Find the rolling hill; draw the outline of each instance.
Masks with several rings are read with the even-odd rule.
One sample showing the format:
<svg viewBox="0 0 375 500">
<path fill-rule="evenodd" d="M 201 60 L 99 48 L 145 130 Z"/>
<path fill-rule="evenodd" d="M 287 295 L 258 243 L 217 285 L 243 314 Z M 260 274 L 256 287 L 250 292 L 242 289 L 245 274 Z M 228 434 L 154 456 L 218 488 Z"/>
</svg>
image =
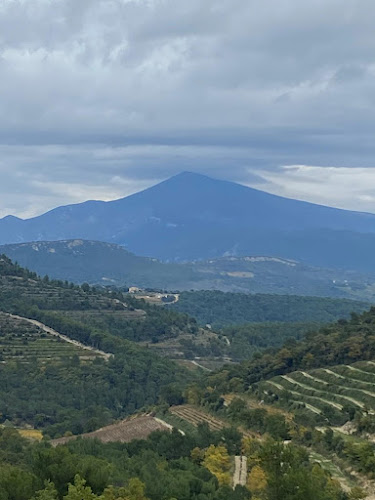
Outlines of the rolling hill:
<svg viewBox="0 0 375 500">
<path fill-rule="evenodd" d="M 335 297 L 373 301 L 375 297 L 375 277 L 355 272 L 312 267 L 292 260 L 269 257 L 227 257 L 187 263 L 162 262 L 154 259 L 134 255 L 121 246 L 107 243 L 81 240 L 67 240 L 67 241 L 23 243 L 0 246 L 0 253 L 6 254 L 13 260 L 43 276 L 47 275 L 53 278 L 81 283 L 120 286 L 136 286 L 148 288 L 175 290 L 220 290 L 225 292 L 268 293 Z"/>
<path fill-rule="evenodd" d="M 120 244 L 139 255 L 156 257 L 162 260 L 185 260 L 206 259 L 231 255 L 267 255 L 293 259 L 316 266 L 352 269 L 367 272 L 375 272 L 375 263 L 373 257 L 375 246 L 375 215 L 336 209 L 280 197 L 230 182 L 217 180 L 198 174 L 184 172 L 144 191 L 112 202 L 93 201 L 56 208 L 40 216 L 25 220 L 10 216 L 0 220 L 0 244 L 74 239 L 96 240 Z"/>
</svg>

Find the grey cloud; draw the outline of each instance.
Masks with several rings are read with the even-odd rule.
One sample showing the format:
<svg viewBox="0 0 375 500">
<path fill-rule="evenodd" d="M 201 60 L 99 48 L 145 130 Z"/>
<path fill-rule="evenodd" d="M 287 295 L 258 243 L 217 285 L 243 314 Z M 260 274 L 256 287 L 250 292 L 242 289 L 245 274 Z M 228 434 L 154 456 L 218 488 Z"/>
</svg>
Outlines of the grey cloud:
<svg viewBox="0 0 375 500">
<path fill-rule="evenodd" d="M 370 0 L 310 0 L 303 2 L 296 0 L 188 0 L 49 0 L 4 0 L 0 7 L 0 141 L 1 165 L 7 176 L 0 187 L 0 211 L 27 214 L 39 212 L 58 204 L 97 196 L 110 197 L 128 193 L 183 170 L 196 170 L 215 176 L 255 184 L 261 181 L 255 169 L 276 172 L 279 166 L 296 164 L 373 167 L 375 149 L 372 134 L 375 124 L 375 38 L 373 34 L 374 3 Z M 49 196 L 54 182 L 60 194 Z M 114 178 L 124 179 L 116 187 Z M 71 193 L 63 187 L 71 182 Z M 279 182 L 274 188 L 283 190 Z"/>
</svg>

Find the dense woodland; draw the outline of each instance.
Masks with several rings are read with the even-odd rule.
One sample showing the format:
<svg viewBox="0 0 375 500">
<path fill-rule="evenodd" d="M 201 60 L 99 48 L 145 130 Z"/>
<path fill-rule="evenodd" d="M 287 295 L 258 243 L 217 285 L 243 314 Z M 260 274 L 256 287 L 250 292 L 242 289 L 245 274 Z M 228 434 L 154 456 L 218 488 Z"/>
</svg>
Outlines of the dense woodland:
<svg viewBox="0 0 375 500">
<path fill-rule="evenodd" d="M 26 441 L 11 429 L 0 429 L 0 498 L 6 500 L 56 500 L 60 498 L 67 500 L 162 500 L 241 500 L 260 498 L 270 500 L 343 500 L 348 498 L 339 487 L 321 467 L 310 463 L 307 452 L 303 448 L 291 445 L 287 447 L 271 439 L 261 442 L 249 439 L 243 441 L 240 434 L 233 431 L 211 432 L 203 425 L 194 434 L 183 436 L 178 432 L 155 432 L 148 440 L 132 442 L 128 444 L 113 443 L 103 444 L 93 440 L 79 440 L 52 449 L 47 442 L 32 444 Z M 246 487 L 238 486 L 233 490 L 230 485 L 231 454 L 239 452 L 241 447 L 251 463 L 251 471 Z"/>
<path fill-rule="evenodd" d="M 249 322 L 311 322 L 328 323 L 343 318 L 349 318 L 351 312 L 361 312 L 369 308 L 369 303 L 353 301 L 346 299 L 336 299 L 316 297 L 285 295 L 255 294 L 227 293 L 216 291 L 193 291 L 189 292 L 182 292 L 178 302 L 168 307 L 174 310 L 186 313 L 195 318 L 201 325 L 210 324 L 215 328 L 219 328 L 229 325 L 237 325 Z"/>
</svg>

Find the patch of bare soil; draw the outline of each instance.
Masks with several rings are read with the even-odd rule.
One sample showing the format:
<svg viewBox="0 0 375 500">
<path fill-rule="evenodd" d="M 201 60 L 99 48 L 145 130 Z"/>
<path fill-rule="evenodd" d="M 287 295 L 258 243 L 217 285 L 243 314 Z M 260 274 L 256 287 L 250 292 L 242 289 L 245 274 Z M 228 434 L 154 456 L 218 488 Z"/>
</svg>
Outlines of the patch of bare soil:
<svg viewBox="0 0 375 500">
<path fill-rule="evenodd" d="M 165 424 L 160 420 L 148 415 L 135 416 L 115 424 L 110 425 L 89 433 L 86 433 L 79 436 L 74 436 L 64 437 L 52 440 L 51 443 L 54 446 L 67 443 L 68 441 L 76 439 L 77 437 L 97 439 L 104 443 L 111 442 L 129 442 L 135 439 L 145 439 L 153 432 L 158 430 L 165 431 L 170 431 L 170 427 Z"/>
</svg>

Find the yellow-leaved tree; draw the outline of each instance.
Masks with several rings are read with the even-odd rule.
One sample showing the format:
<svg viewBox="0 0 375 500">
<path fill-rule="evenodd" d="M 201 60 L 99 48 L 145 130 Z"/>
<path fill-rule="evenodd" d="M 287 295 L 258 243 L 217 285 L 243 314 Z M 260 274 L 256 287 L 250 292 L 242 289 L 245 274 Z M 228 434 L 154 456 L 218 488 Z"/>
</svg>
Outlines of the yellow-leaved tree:
<svg viewBox="0 0 375 500">
<path fill-rule="evenodd" d="M 253 496 L 260 499 L 265 497 L 265 491 L 267 487 L 267 477 L 264 471 L 259 465 L 255 465 L 252 469 L 248 477 L 247 484 L 247 488 L 252 492 Z"/>
<path fill-rule="evenodd" d="M 218 446 L 210 445 L 206 451 L 204 457 L 203 464 L 210 472 L 216 476 L 218 480 L 220 485 L 231 485 L 230 466 L 230 458 L 227 450 L 225 446 L 219 445 Z"/>
<path fill-rule="evenodd" d="M 110 487 L 105 489 L 103 493 L 98 500 L 148 500 L 145 494 L 145 486 L 143 482 L 139 478 L 135 477 L 136 478 L 131 478 L 127 486 L 118 488 Z"/>
</svg>

